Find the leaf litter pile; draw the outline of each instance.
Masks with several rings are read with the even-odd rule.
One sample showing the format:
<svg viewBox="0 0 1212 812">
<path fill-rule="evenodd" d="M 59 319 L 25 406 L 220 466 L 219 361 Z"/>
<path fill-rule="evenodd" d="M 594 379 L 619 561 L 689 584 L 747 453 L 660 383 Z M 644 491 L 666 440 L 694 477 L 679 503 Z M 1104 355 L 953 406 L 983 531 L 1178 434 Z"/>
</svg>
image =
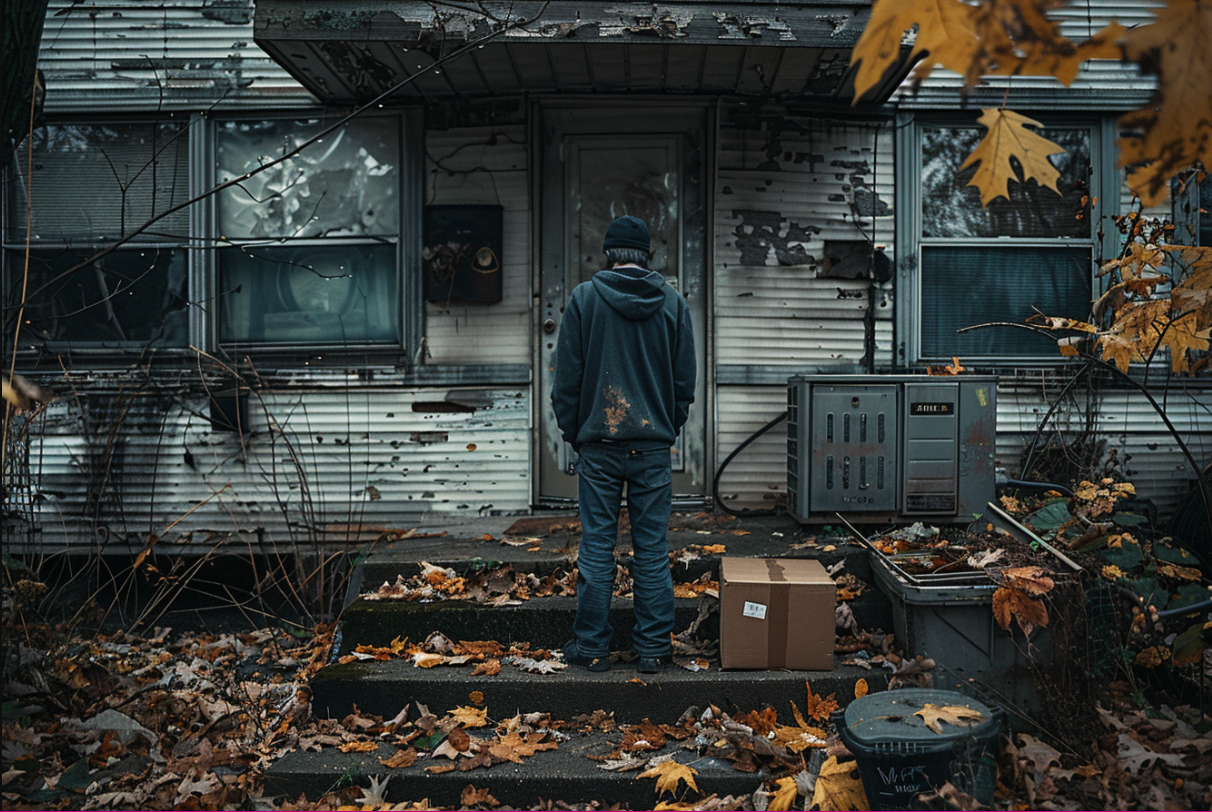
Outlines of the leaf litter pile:
<svg viewBox="0 0 1212 812">
<path fill-rule="evenodd" d="M 332 633 L 323 628 L 302 637 L 278 629 L 219 635 L 184 633 L 62 637 L 55 645 L 20 642 L 9 622 L 4 715 L 4 808 L 144 808 L 436 809 L 427 799 L 393 797 L 390 779 L 398 770 L 467 774 L 459 808 L 496 808 L 492 781 L 503 769 L 570 748 L 593 760 L 600 769 L 650 783 L 655 809 L 868 809 L 856 762 L 827 720 L 839 701 L 806 688 L 803 706 L 725 711 L 709 701 L 686 710 L 673 724 L 617 724 L 609 708 L 563 721 L 539 709 L 494 715 L 477 689 L 445 711 L 407 702 L 392 720 L 356 711 L 341 719 L 313 718 L 307 681 L 330 657 Z M 1000 808 L 1212 808 L 1212 724 L 1194 702 L 1150 700 L 1159 695 L 1141 674 L 1209 669 L 1200 634 L 1196 653 L 1158 612 L 1182 605 L 1205 587 L 1182 550 L 1147 534 L 1131 516 L 1116 511 L 1128 489 L 1106 482 L 1081 487 L 1076 498 L 1002 503 L 1021 520 L 1133 606 L 1109 671 L 1098 676 L 1109 689 L 1086 697 L 1095 722 L 1077 736 L 1009 735 L 1002 740 L 995 805 Z M 1055 596 L 1072 576 L 1049 555 L 988 528 L 970 530 L 960 543 L 915 525 L 883 534 L 873 542 L 889 554 L 909 553 L 924 573 L 950 567 L 986 572 L 997 584 L 993 615 L 1001 628 L 1029 642 L 1056 622 Z M 464 573 L 423 564 L 416 575 L 384 586 L 381 600 L 500 602 L 575 595 L 575 574 L 536 576 L 499 568 Z M 488 641 L 456 641 L 435 633 L 423 641 L 358 647 L 343 660 L 408 659 L 415 667 L 466 666 L 476 678 L 491 679 L 504 668 L 574 679 L 558 652 Z M 838 589 L 836 653 L 868 671 L 853 692 L 934 685 L 934 661 L 901 655 L 891 634 L 860 629 L 848 602 L 870 587 L 837 564 L 830 570 Z M 264 797 L 265 768 L 286 753 L 302 750 L 360 754 L 377 766 L 367 786 L 344 780 L 318 800 Z M 680 666 L 697 671 L 714 662 L 718 641 L 698 639 L 699 626 L 717 607 L 718 585 L 702 577 L 683 587 L 701 600 L 699 617 L 673 640 Z M 753 793 L 722 797 L 698 791 L 704 766 L 754 775 Z M 928 706 L 918 713 L 937 734 L 977 722 L 966 708 Z M 946 783 L 931 800 L 938 807 L 976 808 L 975 799 Z M 672 567 L 725 551 L 723 545 L 702 543 L 672 553 Z M 812 537 L 787 540 L 788 550 L 834 549 Z M 577 807 L 552 798 L 545 808 L 609 808 L 609 800 Z M 623 567 L 616 593 L 631 591 Z"/>
</svg>

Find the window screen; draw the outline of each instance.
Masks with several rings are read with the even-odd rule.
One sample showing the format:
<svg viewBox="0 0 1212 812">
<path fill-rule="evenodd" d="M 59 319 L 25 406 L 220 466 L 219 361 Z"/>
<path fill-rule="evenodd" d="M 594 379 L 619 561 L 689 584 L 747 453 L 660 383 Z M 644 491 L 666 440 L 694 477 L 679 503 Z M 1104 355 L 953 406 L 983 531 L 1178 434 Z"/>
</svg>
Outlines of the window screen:
<svg viewBox="0 0 1212 812">
<path fill-rule="evenodd" d="M 163 122 L 53 123 L 38 129 L 20 148 L 7 176 L 5 248 L 5 305 L 18 308 L 25 296 L 24 320 L 20 327 L 21 347 L 55 342 L 77 348 L 185 347 L 189 344 L 188 312 L 189 170 L 188 129 L 167 117 Z M 143 231 L 115 250 L 111 245 L 145 227 Z M 27 228 L 30 242 L 28 259 L 25 248 Z"/>
<path fill-rule="evenodd" d="M 38 129 L 17 154 L 9 181 L 8 241 L 24 240 L 28 214 L 34 240 L 61 241 L 103 241 L 121 238 L 188 200 L 189 192 L 187 138 L 185 129 L 173 123 L 123 123 L 119 124 L 57 124 Z M 139 239 L 178 242 L 188 240 L 188 210 L 182 209 L 159 220 Z"/>
<path fill-rule="evenodd" d="M 963 356 L 1056 356 L 1056 341 L 1017 327 L 989 327 L 958 334 L 960 328 L 996 322 L 1023 323 L 1035 312 L 1086 320 L 1091 304 L 1091 253 L 1089 248 L 940 246 L 922 248 L 921 275 L 921 338 L 923 354 L 930 357 Z"/>
</svg>

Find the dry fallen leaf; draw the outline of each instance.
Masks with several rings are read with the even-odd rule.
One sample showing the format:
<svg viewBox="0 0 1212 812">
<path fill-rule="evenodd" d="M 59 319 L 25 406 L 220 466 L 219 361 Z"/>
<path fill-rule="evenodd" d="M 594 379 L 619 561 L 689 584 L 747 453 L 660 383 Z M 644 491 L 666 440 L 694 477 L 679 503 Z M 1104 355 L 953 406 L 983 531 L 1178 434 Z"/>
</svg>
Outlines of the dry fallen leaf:
<svg viewBox="0 0 1212 812">
<path fill-rule="evenodd" d="M 807 696 L 805 712 L 812 719 L 822 722 L 826 721 L 831 713 L 839 708 L 834 694 L 830 694 L 827 698 L 823 698 L 813 693 L 810 684 L 806 681 Z"/>
<path fill-rule="evenodd" d="M 391 756 L 385 759 L 380 759 L 379 762 L 385 766 L 392 768 L 401 768 L 411 766 L 416 760 L 418 756 L 418 751 L 412 747 L 399 749 Z"/>
<path fill-rule="evenodd" d="M 869 691 L 869 686 L 867 680 L 863 678 L 856 680 L 854 692 L 856 699 L 861 698 L 867 695 Z"/>
<path fill-rule="evenodd" d="M 698 789 L 694 779 L 697 771 L 689 766 L 670 759 L 659 764 L 639 774 L 636 779 L 657 777 L 656 790 L 658 796 L 666 792 L 676 795 L 677 784 L 683 780 L 688 787 L 697 793 Z"/>
<path fill-rule="evenodd" d="M 811 807 L 818 810 L 865 810 L 870 808 L 860 779 L 857 774 L 857 762 L 839 763 L 836 756 L 830 756 L 821 767 L 814 789 Z"/>
<path fill-rule="evenodd" d="M 928 703 L 913 715 L 922 717 L 928 728 L 939 734 L 943 733 L 940 722 L 944 722 L 958 726 L 968 726 L 983 721 L 985 717 L 981 712 L 965 706 L 955 705 L 938 706 Z"/>
<path fill-rule="evenodd" d="M 789 776 L 776 780 L 777 786 L 768 803 L 767 809 L 773 812 L 785 812 L 790 809 L 798 794 L 798 788 L 794 776 Z"/>
<path fill-rule="evenodd" d="M 461 808 L 469 808 L 480 805 L 499 806 L 500 802 L 493 796 L 489 792 L 487 788 L 478 789 L 473 785 L 469 784 L 462 792 L 460 804 Z"/>
<path fill-rule="evenodd" d="M 376 742 L 362 741 L 353 741 L 341 745 L 337 748 L 343 753 L 358 752 L 372 752 L 378 749 L 378 745 Z"/>
<path fill-rule="evenodd" d="M 454 718 L 464 727 L 473 728 L 483 727 L 487 725 L 487 708 L 479 709 L 463 706 L 459 706 L 453 710 L 448 712 L 448 715 Z"/>
<path fill-rule="evenodd" d="M 501 669 L 501 662 L 497 659 L 489 659 L 491 660 L 476 664 L 472 671 L 472 676 L 479 676 L 481 675 L 490 676 L 498 675 Z"/>
</svg>

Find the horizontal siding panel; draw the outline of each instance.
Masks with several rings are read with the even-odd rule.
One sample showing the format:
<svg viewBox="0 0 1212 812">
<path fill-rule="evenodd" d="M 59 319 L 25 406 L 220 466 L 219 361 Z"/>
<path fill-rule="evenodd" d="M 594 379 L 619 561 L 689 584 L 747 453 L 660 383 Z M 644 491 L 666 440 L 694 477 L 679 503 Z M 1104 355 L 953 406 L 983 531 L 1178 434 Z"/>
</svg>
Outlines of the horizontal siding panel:
<svg viewBox="0 0 1212 812">
<path fill-rule="evenodd" d="M 140 547 L 148 534 L 168 532 L 164 544 L 187 545 L 232 534 L 255 539 L 267 549 L 297 542 L 336 543 L 374 538 L 381 531 L 357 529 L 359 525 L 407 529 L 428 515 L 524 512 L 529 506 L 529 397 L 520 390 L 317 390 L 271 391 L 249 401 L 249 435 L 211 431 L 204 399 L 185 397 L 169 408 L 149 397 L 108 404 L 109 414 L 126 414 L 120 423 L 92 410 L 91 431 L 81 432 L 81 407 L 67 402 L 55 403 L 31 445 L 30 474 L 36 486 L 34 523 L 47 547 L 89 545 L 100 527 L 112 545 Z M 486 405 L 471 412 L 413 411 L 413 403 L 440 404 L 451 393 L 465 392 Z"/>
<path fill-rule="evenodd" d="M 426 201 L 432 204 L 486 204 L 503 206 L 504 238 L 502 264 L 503 301 L 488 306 L 426 304 L 426 341 L 430 363 L 459 365 L 468 364 L 529 364 L 531 356 L 530 314 L 532 250 L 526 126 L 482 127 L 426 132 L 427 168 Z"/>
<path fill-rule="evenodd" d="M 748 446 L 729 463 L 720 480 L 720 496 L 727 505 L 737 508 L 772 508 L 783 503 L 786 491 L 786 424 L 784 420 Z M 720 463 L 747 439 L 771 420 L 786 411 L 786 386 L 719 386 L 717 390 L 717 439 L 716 460 Z"/>
<path fill-rule="evenodd" d="M 893 97 L 894 103 L 906 107 L 974 108 L 1004 103 L 1006 90 L 1010 92 L 1009 104 L 1017 109 L 1036 107 L 1056 107 L 1066 109 L 1127 110 L 1146 104 L 1156 86 L 1155 77 L 1142 75 L 1136 65 L 1110 60 L 1087 61 L 1069 89 L 1050 77 L 986 77 L 979 86 L 970 90 L 967 100 L 961 98 L 962 76 L 946 69 L 935 69 L 917 89 L 909 79 Z M 1155 9 L 1165 6 L 1160 0 L 1075 0 L 1049 12 L 1049 16 L 1059 22 L 1061 33 L 1076 41 L 1086 39 L 1115 19 L 1128 28 L 1153 22 Z"/>
<path fill-rule="evenodd" d="M 61 112 L 100 108 L 131 111 L 188 110 L 310 104 L 316 100 L 253 42 L 252 0 L 221 6 L 206 0 L 159 0 L 155 2 L 101 2 L 97 0 L 51 0 L 41 40 L 39 67 L 46 77 L 46 111 Z"/>
<path fill-rule="evenodd" d="M 849 125 L 801 116 L 764 115 L 752 118 L 739 107 L 722 112 L 715 200 L 714 288 L 715 344 L 717 364 L 816 368 L 861 361 L 865 350 L 866 281 L 819 277 L 826 241 L 870 242 L 887 247 L 892 258 L 894 181 L 891 127 L 881 124 Z M 880 290 L 876 313 L 877 364 L 891 364 L 892 291 Z M 855 211 L 880 216 L 855 218 Z"/>
</svg>

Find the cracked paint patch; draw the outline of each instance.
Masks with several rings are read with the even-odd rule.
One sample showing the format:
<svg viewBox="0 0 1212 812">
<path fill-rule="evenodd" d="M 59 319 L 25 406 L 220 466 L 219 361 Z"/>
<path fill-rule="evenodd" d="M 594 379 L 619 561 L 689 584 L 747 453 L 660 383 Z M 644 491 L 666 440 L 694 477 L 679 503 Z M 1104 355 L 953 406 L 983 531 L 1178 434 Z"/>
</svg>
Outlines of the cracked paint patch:
<svg viewBox="0 0 1212 812">
<path fill-rule="evenodd" d="M 740 221 L 733 231 L 737 247 L 740 251 L 742 265 L 768 265 L 771 252 L 779 266 L 809 265 L 815 262 L 814 257 L 807 252 L 805 244 L 812 241 L 820 232 L 820 228 L 815 226 L 802 226 L 795 222 L 786 220 L 779 212 L 751 211 L 734 211 L 733 216 Z"/>
</svg>

